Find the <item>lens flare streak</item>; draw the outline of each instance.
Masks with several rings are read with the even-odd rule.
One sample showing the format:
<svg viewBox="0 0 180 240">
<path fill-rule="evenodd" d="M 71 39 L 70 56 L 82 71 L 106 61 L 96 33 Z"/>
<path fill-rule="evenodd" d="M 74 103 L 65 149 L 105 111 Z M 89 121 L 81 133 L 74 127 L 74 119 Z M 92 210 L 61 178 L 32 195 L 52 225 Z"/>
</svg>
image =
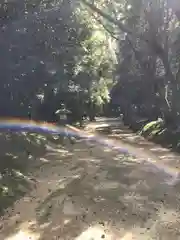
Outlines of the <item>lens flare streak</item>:
<svg viewBox="0 0 180 240">
<path fill-rule="evenodd" d="M 85 132 L 69 126 L 64 127 L 60 127 L 55 124 L 37 121 L 19 119 L 15 118 L 17 119 L 1 119 L 0 122 L 0 131 L 17 132 L 33 132 L 46 133 L 65 136 L 69 136 L 81 138 L 91 142 L 99 143 L 100 145 L 115 149 L 119 151 L 124 154 L 128 154 L 134 156 L 136 155 L 127 149 L 120 147 L 120 142 L 105 138 L 104 136 L 95 135 L 91 135 Z M 149 160 L 147 157 L 147 159 L 143 159 L 142 162 L 147 162 L 162 172 L 165 172 L 167 175 L 171 177 L 171 178 L 170 182 L 174 184 L 178 181 L 180 180 L 180 168 L 174 168 L 161 163 L 160 162 L 153 159 Z"/>
</svg>

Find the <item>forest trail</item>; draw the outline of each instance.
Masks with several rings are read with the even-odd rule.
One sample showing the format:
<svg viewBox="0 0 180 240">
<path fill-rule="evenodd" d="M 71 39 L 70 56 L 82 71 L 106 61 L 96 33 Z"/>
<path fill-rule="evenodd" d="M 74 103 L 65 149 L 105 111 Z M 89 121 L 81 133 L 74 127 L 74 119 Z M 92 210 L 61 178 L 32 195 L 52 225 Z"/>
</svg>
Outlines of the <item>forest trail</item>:
<svg viewBox="0 0 180 240">
<path fill-rule="evenodd" d="M 9 208 L 1 219 L 0 226 L 0 239 L 5 240 L 24 240 L 28 239 L 35 240 L 72 239 L 79 240 L 84 239 L 88 240 L 97 239 L 141 240 L 154 239 L 173 240 L 180 239 L 180 231 L 179 227 L 180 219 L 180 189 L 177 184 L 172 186 L 168 184 L 170 176 L 165 172 L 157 168 L 144 158 L 148 153 L 141 155 L 141 151 L 136 152 L 136 156 L 131 151 L 135 150 L 133 146 L 120 140 L 116 141 L 114 145 L 103 145 L 99 143 L 99 135 L 96 142 L 89 142 L 82 139 L 72 144 L 67 141 L 64 147 L 57 144 L 47 144 L 44 156 L 39 158 L 39 164 L 31 167 L 32 191 L 27 192 L 27 194 L 15 203 L 13 208 Z M 129 153 L 123 153 L 120 149 L 130 146 Z M 107 139 L 106 142 L 111 142 L 115 140 Z"/>
</svg>

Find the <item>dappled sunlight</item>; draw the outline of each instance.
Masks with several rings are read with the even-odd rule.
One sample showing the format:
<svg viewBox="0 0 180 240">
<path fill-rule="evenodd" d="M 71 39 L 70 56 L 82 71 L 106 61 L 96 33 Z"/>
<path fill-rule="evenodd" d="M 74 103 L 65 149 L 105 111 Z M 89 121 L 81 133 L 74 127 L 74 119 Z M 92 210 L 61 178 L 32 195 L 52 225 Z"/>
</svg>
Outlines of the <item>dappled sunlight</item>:
<svg viewBox="0 0 180 240">
<path fill-rule="evenodd" d="M 86 158 L 88 157 L 84 158 L 80 158 L 79 161 L 90 163 L 90 162 L 94 163 L 98 163 L 96 164 L 101 163 L 102 159 L 90 157 Z"/>
<path fill-rule="evenodd" d="M 73 151 L 70 152 L 71 148 L 67 143 L 62 147 L 49 143 L 45 155 L 38 158 L 39 166 L 33 174 L 36 180 L 36 187 L 16 204 L 16 210 L 19 214 L 12 222 L 11 228 L 17 229 L 17 236 L 24 237 L 23 230 L 18 232 L 18 229 L 24 229 L 17 226 L 16 221 L 26 222 L 27 219 L 37 219 L 34 228 L 30 228 L 35 236 L 38 240 L 51 239 L 52 235 L 57 236 L 63 239 L 104 239 L 120 240 L 147 239 L 147 233 L 151 232 L 149 236 L 153 236 L 153 229 L 157 229 L 154 224 L 159 221 L 159 212 L 162 205 L 169 204 L 173 212 L 177 204 L 171 200 L 175 199 L 176 193 L 174 189 L 165 183 L 168 174 L 161 173 L 157 168 L 155 172 L 148 162 L 136 157 L 121 151 L 118 147 L 118 141 L 115 149 L 113 146 L 117 143 L 107 138 L 106 145 L 97 144 L 93 147 L 88 146 L 86 140 L 73 144 Z M 28 208 L 28 215 L 22 210 Z M 169 195 L 165 195 L 167 191 Z M 8 217 L 9 221 L 12 217 Z M 20 173 L 20 178 L 23 178 Z"/>
<path fill-rule="evenodd" d="M 28 239 L 33 240 L 39 240 L 40 238 L 40 234 L 30 233 L 32 232 L 20 230 L 19 232 L 10 237 L 3 239 L 6 240 L 30 240 Z"/>
<path fill-rule="evenodd" d="M 20 225 L 19 226 L 15 233 L 3 239 L 6 240 L 40 240 L 41 234 L 35 231 L 33 228 L 35 228 L 36 224 L 36 221 L 32 221 L 30 222 L 26 222 Z"/>
<path fill-rule="evenodd" d="M 158 214 L 159 216 L 159 221 L 162 223 L 171 225 L 175 224 L 179 225 L 180 220 L 180 216 L 176 210 L 168 209 L 162 206 L 159 210 Z"/>
<path fill-rule="evenodd" d="M 129 192 L 124 195 L 123 198 L 124 203 L 128 205 L 131 204 L 132 204 L 132 207 L 133 211 L 147 211 L 147 209 L 144 209 L 144 202 L 148 202 L 148 196 L 143 196 L 140 194 L 136 193 L 136 189 L 134 189 L 134 192 Z"/>
<path fill-rule="evenodd" d="M 68 153 L 68 150 L 66 149 L 62 149 L 54 148 L 49 145 L 46 145 L 46 149 L 49 151 L 61 153 Z"/>
<path fill-rule="evenodd" d="M 39 160 L 44 163 L 49 163 L 47 162 L 51 161 L 45 158 L 42 158 L 42 156 Z"/>
<path fill-rule="evenodd" d="M 168 150 L 147 141 L 143 137 L 160 142 L 166 142 L 163 146 L 180 149 L 180 130 L 179 126 L 180 114 L 179 98 L 180 60 L 180 11 L 169 3 L 179 0 L 116 1 L 104 0 L 98 2 L 89 0 L 29 1 L 3 0 L 0 5 L 1 36 L 0 40 L 1 58 L 0 71 L 1 78 L 0 126 L 0 239 L 9 240 L 98 240 L 102 239 L 113 240 L 145 240 L 150 239 L 177 240 L 180 236 L 180 157 L 174 155 Z M 104 115 L 119 116 L 116 118 L 95 117 Z M 75 126 L 79 126 L 79 131 Z"/>
<path fill-rule="evenodd" d="M 82 232 L 79 236 L 74 239 L 77 240 L 98 240 L 102 239 L 113 240 L 117 239 L 117 235 L 115 239 L 114 233 L 113 235 L 109 230 L 106 229 L 106 230 L 99 226 L 99 225 L 95 225 L 90 227 L 89 228 Z"/>
<path fill-rule="evenodd" d="M 128 136 L 127 137 L 128 140 L 134 142 L 132 141 L 136 141 L 142 138 L 137 135 L 131 136 L 133 135 L 130 135 Z M 125 134 L 124 136 L 126 136 Z"/>
<path fill-rule="evenodd" d="M 123 129 L 122 132 L 121 132 L 117 134 L 118 133 L 110 134 L 109 136 L 118 140 L 118 139 L 125 142 L 136 145 L 139 145 L 141 148 L 143 145 L 144 149 L 146 147 L 154 146 L 152 145 L 154 144 L 146 140 L 142 137 L 131 132 L 127 133 L 124 133 Z"/>
<path fill-rule="evenodd" d="M 110 152 L 113 151 L 109 148 L 104 148 L 104 151 L 106 152 Z"/>
<path fill-rule="evenodd" d="M 102 239 L 113 240 L 143 240 L 150 239 L 151 237 L 155 237 L 150 233 L 147 237 L 147 229 L 145 228 L 136 227 L 132 228 L 132 231 L 124 231 L 126 230 L 122 228 L 119 232 L 115 231 L 112 227 L 109 227 L 105 229 L 101 227 L 98 225 L 95 225 L 91 226 L 84 231 L 77 237 L 76 236 L 75 240 L 98 240 Z"/>
<path fill-rule="evenodd" d="M 45 165 L 49 165 L 51 160 L 52 156 L 46 156 L 49 151 L 46 146 L 51 145 L 51 136 L 34 133 L 30 133 L 24 132 L 20 133 L 8 132 L 9 133 L 4 132 L 4 133 L 0 135 L 0 142 L 3 147 L 1 150 L 1 161 L 0 165 L 1 169 L 0 174 L 1 177 L 0 182 L 1 195 L 0 204 L 0 211 L 5 210 L 7 206 L 11 204 L 14 201 L 20 198 L 34 187 L 36 182 L 33 176 L 35 168 L 40 170 L 41 172 L 43 168 L 45 169 Z M 57 155 L 59 159 L 72 155 L 69 151 L 56 146 L 57 152 L 55 149 L 55 158 Z M 50 148 L 54 149 L 53 147 Z"/>
<path fill-rule="evenodd" d="M 132 229 L 132 232 L 127 232 L 122 228 L 120 232 L 115 229 L 115 228 L 111 226 L 106 224 L 106 226 L 101 226 L 98 224 L 95 224 L 88 226 L 83 230 L 75 237 L 71 239 L 78 240 L 98 240 L 102 239 L 113 240 L 133 240 L 146 239 L 142 236 L 143 232 L 145 234 L 146 229 L 140 228 L 136 228 Z M 35 221 L 33 224 L 25 223 L 19 226 L 17 232 L 5 238 L 4 240 L 41 240 L 43 235 L 43 230 L 45 230 L 50 224 L 51 223 L 47 223 L 38 227 L 37 228 Z M 59 231 L 59 237 L 63 237 L 60 233 L 63 228 L 64 227 L 68 224 L 69 224 L 71 220 L 66 218 L 62 224 L 62 226 L 60 225 L 56 225 L 51 228 L 51 232 L 52 235 L 55 232 Z M 47 233 L 47 237 L 51 234 Z M 39 228 L 39 231 L 36 230 Z M 70 228 L 69 231 L 71 231 Z"/>
<path fill-rule="evenodd" d="M 28 182 L 31 183 L 32 181 L 31 177 L 29 177 L 25 175 L 19 171 L 15 170 L 12 170 L 12 171 L 14 174 L 16 176 L 23 179 Z"/>
<path fill-rule="evenodd" d="M 109 152 L 113 148 L 125 153 L 125 150 L 128 149 L 127 153 L 136 156 L 136 157 L 131 159 L 138 163 L 143 162 L 141 163 L 147 162 L 155 166 L 149 166 L 149 169 L 153 169 L 153 167 L 156 172 L 159 171 L 163 173 L 161 174 L 165 173 L 167 179 L 163 182 L 172 185 L 176 185 L 179 181 L 180 177 L 179 158 L 176 154 L 172 153 L 170 159 L 168 159 L 169 154 L 170 150 L 168 149 L 163 148 L 159 147 L 153 143 L 146 140 L 143 137 L 135 135 L 134 133 L 130 132 L 127 134 L 122 131 L 118 136 L 113 136 L 113 134 L 107 135 L 107 136 L 103 141 L 108 147 L 104 148 L 104 152 Z M 123 146 L 120 148 L 122 149 L 118 149 L 118 139 L 123 141 L 119 142 L 119 145 Z M 165 157 L 160 157 L 166 153 L 168 155 Z M 134 141 L 134 139 L 138 139 L 138 141 Z M 143 148 L 141 148 L 142 143 L 143 144 Z M 115 158 L 113 159 L 119 161 L 117 160 L 119 159 Z M 106 138 L 110 137 L 109 136 L 113 138 Z M 95 123 L 94 126 L 95 128 Z"/>
<path fill-rule="evenodd" d="M 157 236 L 157 234 L 163 238 L 161 239 L 167 239 L 165 240 L 174 239 L 179 239 L 180 232 L 179 225 L 180 217 L 179 219 L 179 214 L 176 209 L 171 209 L 167 208 L 162 205 L 159 209 L 157 213 L 157 218 L 153 220 L 155 221 L 150 220 L 147 223 L 148 228 L 149 232 L 149 235 L 153 237 Z"/>
<path fill-rule="evenodd" d="M 158 157 L 163 160 L 165 159 L 166 160 L 167 158 L 167 162 L 169 160 L 173 160 L 174 159 L 174 155 L 163 155 Z M 178 157 L 177 155 L 176 157 Z"/>
<path fill-rule="evenodd" d="M 160 152 L 158 153 L 163 152 L 161 153 L 165 152 L 169 152 L 169 149 L 167 149 L 160 147 L 156 147 L 149 149 L 154 152 Z"/>
<path fill-rule="evenodd" d="M 132 233 L 127 233 L 121 238 L 119 239 L 121 240 L 134 240 L 134 237 Z"/>
<path fill-rule="evenodd" d="M 109 189 L 116 189 L 120 187 L 120 183 L 119 182 L 111 181 L 104 181 L 99 184 L 95 186 L 94 185 L 94 189 L 97 191 L 99 190 L 103 190 L 107 191 Z"/>
<path fill-rule="evenodd" d="M 132 231 L 126 231 L 125 229 L 121 228 L 119 232 L 111 227 L 103 228 L 98 225 L 94 225 L 89 227 L 85 230 L 77 237 L 76 236 L 75 240 L 98 240 L 102 239 L 113 240 L 144 240 L 149 239 L 154 236 L 151 234 L 150 233 L 148 237 L 147 235 L 147 229 L 145 228 L 136 227 L 132 228 Z"/>
</svg>

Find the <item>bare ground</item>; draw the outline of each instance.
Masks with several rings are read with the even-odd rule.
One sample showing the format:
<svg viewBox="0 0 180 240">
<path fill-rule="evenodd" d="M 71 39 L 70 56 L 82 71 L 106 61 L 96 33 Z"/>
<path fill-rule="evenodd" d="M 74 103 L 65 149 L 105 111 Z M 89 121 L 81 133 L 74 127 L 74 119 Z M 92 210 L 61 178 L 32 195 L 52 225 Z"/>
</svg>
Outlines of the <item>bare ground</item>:
<svg viewBox="0 0 180 240">
<path fill-rule="evenodd" d="M 124 147 L 128 145 L 123 142 L 118 141 L 115 148 L 101 145 L 96 142 L 90 144 L 83 140 L 80 140 L 73 144 L 66 142 L 65 147 L 57 143 L 51 143 L 45 144 L 46 151 L 42 154 L 36 157 L 36 161 L 32 160 L 32 164 L 28 164 L 28 178 L 31 180 L 29 184 L 32 190 L 29 191 L 2 215 L 1 223 L 0 239 L 9 240 L 24 240 L 29 239 L 34 240 L 69 239 L 84 240 L 101 239 L 138 240 L 157 239 L 170 240 L 180 239 L 180 189 L 179 184 L 171 186 L 167 184 L 168 174 L 153 167 L 149 162 L 143 161 L 143 156 L 138 150 L 136 158 L 129 154 L 123 153 L 116 147 L 119 144 Z M 128 144 L 132 151 L 132 145 Z"/>
</svg>

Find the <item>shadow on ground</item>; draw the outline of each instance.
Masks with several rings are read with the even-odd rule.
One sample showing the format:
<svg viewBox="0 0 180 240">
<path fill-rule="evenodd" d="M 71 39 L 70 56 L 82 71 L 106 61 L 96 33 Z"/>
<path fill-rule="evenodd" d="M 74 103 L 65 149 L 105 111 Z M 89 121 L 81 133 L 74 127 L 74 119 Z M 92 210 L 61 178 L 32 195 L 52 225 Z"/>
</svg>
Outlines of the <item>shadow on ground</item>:
<svg viewBox="0 0 180 240">
<path fill-rule="evenodd" d="M 7 207 L 12 205 L 16 200 L 20 198 L 34 187 L 35 181 L 34 176 L 33 178 L 32 170 L 36 169 L 40 165 L 42 165 L 42 157 L 46 154 L 47 150 L 46 146 L 48 142 L 52 142 L 53 138 L 49 135 L 44 135 L 31 132 L 15 133 L 17 132 L 4 132 L 0 134 L 0 143 L 1 147 L 0 152 L 0 214 L 1 216 Z"/>
<path fill-rule="evenodd" d="M 103 126 L 95 130 L 103 136 L 109 137 L 113 139 L 121 141 L 123 143 L 128 146 L 128 144 L 132 150 L 133 148 L 135 153 L 136 151 L 138 156 L 138 152 L 142 152 L 142 151 L 147 155 L 149 155 L 149 157 L 158 159 L 161 163 L 167 164 L 171 166 L 171 167 L 178 168 L 179 170 L 180 162 L 180 158 L 178 152 L 173 150 L 175 149 L 167 148 L 167 145 L 159 144 L 155 142 L 151 141 L 149 141 L 142 136 L 137 133 L 131 132 L 133 131 L 128 128 L 122 124 L 118 126 Z"/>
<path fill-rule="evenodd" d="M 31 231 L 35 234 L 39 234 L 36 239 L 40 239 L 44 240 L 49 239 L 122 239 L 178 239 L 180 232 L 178 223 L 180 220 L 180 214 L 178 206 L 180 197 L 178 188 L 167 186 L 164 181 L 168 177 L 162 173 L 158 173 L 146 163 L 141 162 L 129 155 L 125 155 L 112 149 L 96 146 L 87 147 L 87 145 L 80 143 L 75 143 L 71 152 L 65 151 L 59 151 L 59 155 L 56 150 L 50 152 L 49 155 L 53 161 L 53 166 L 48 163 L 43 171 L 44 177 L 40 177 L 47 180 L 47 175 L 51 176 L 47 184 L 49 186 L 46 191 L 45 197 L 38 200 L 36 206 L 36 216 L 32 219 Z M 15 232 L 22 231 L 21 223 L 16 225 Z M 50 173 L 47 171 L 51 165 Z M 88 231 L 92 231 L 91 235 Z"/>
<path fill-rule="evenodd" d="M 109 234 L 109 230 L 118 231 L 118 239 L 123 236 L 129 231 L 136 235 L 138 240 L 144 235 L 145 240 L 148 232 L 152 239 L 158 234 L 163 239 L 171 239 L 174 235 L 175 240 L 180 232 L 178 228 L 178 221 L 179 219 L 177 210 L 179 197 L 178 193 L 174 192 L 171 188 L 167 189 L 163 184 L 162 177 L 157 177 L 157 173 L 149 172 L 148 166 L 141 166 L 131 160 L 126 156 L 119 154 L 112 159 L 108 158 L 106 153 L 106 158 L 97 158 L 78 159 L 86 162 L 86 167 L 88 172 L 82 172 L 79 177 L 66 184 L 55 192 L 51 193 L 47 199 L 41 204 L 38 209 L 42 214 L 38 219 L 39 225 L 49 226 L 45 229 L 41 239 L 46 239 L 53 231 L 57 237 L 59 233 L 59 239 L 74 239 L 79 236 L 90 227 L 96 226 L 103 227 L 103 232 L 101 236 L 92 236 L 96 239 L 105 238 Z M 93 239 L 86 236 L 82 239 Z"/>
</svg>

